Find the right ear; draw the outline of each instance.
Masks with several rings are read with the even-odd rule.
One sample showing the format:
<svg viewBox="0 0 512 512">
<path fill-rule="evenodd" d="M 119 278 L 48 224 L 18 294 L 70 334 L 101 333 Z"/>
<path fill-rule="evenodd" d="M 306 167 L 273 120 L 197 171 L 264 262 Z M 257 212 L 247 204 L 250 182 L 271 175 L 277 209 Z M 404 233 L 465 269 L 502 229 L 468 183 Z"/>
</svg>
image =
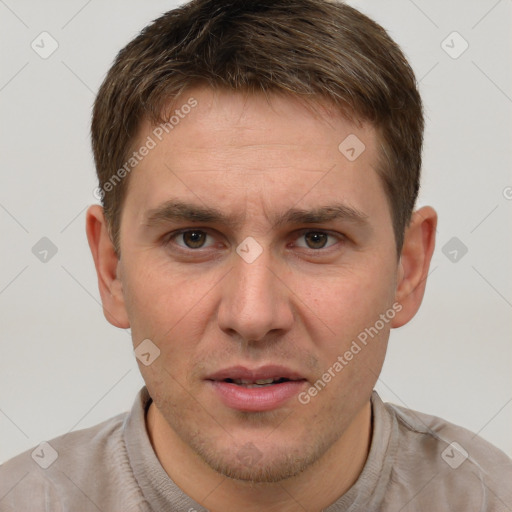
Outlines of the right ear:
<svg viewBox="0 0 512 512">
<path fill-rule="evenodd" d="M 117 327 L 125 329 L 130 327 L 129 321 L 125 305 L 122 284 L 122 282 L 118 274 L 119 259 L 116 253 L 110 237 L 107 224 L 102 207 L 98 205 L 93 205 L 88 208 L 86 215 L 86 231 L 89 245 L 94 261 L 98 280 L 98 284 L 102 302 L 104 314 L 109 323 Z"/>
</svg>

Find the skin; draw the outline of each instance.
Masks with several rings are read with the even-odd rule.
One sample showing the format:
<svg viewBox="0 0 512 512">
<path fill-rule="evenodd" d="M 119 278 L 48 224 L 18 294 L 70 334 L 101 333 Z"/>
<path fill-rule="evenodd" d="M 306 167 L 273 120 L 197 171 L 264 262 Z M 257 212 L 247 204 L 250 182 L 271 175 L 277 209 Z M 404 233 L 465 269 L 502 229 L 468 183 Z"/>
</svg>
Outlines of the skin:
<svg viewBox="0 0 512 512">
<path fill-rule="evenodd" d="M 199 103 L 137 166 L 131 175 L 121 220 L 120 259 L 114 251 L 100 205 L 91 206 L 87 213 L 87 234 L 96 267 L 105 316 L 110 323 L 121 328 L 131 327 L 134 347 L 149 337 L 161 352 L 150 366 L 138 365 L 153 401 L 147 416 L 147 427 L 155 452 L 166 472 L 188 495 L 212 511 L 321 510 L 338 499 L 357 479 L 367 458 L 372 430 L 370 397 L 383 363 L 390 330 L 409 322 L 421 304 L 434 245 L 437 214 L 428 206 L 415 212 L 406 233 L 402 254 L 397 257 L 389 205 L 376 169 L 378 141 L 370 124 L 355 124 L 319 105 L 315 114 L 294 97 L 274 95 L 270 97 L 196 88 L 183 95 L 177 107 L 193 96 Z M 278 363 L 303 375 L 306 391 L 346 352 L 360 333 L 396 304 L 402 308 L 372 340 L 305 406 L 294 397 L 272 412 L 241 412 L 225 406 L 204 377 L 235 364 L 253 368 Z M 163 222 L 147 227 L 148 213 L 171 198 L 216 208 L 239 219 L 239 225 L 185 221 Z M 315 224 L 273 224 L 272 217 L 291 208 L 312 209 L 339 201 L 364 214 L 363 223 L 343 218 Z M 337 148 L 349 134 L 355 134 L 367 147 L 352 163 Z M 238 245 L 250 235 L 264 250 L 254 262 L 247 263 L 235 252 Z M 206 234 L 202 248 L 187 236 L 170 236 L 183 228 L 198 229 Z M 136 140 L 145 141 L 154 128 L 143 122 Z M 239 457 L 243 447 L 251 446 L 252 458 Z"/>
</svg>

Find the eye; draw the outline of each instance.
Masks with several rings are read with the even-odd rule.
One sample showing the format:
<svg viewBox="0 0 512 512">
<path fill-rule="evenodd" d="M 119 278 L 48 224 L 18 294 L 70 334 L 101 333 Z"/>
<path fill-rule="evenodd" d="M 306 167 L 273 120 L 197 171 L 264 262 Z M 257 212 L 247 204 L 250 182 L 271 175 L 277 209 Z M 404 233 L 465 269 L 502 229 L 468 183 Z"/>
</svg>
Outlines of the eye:
<svg viewBox="0 0 512 512">
<path fill-rule="evenodd" d="M 306 241 L 306 245 L 302 245 L 297 242 L 297 246 L 315 250 L 327 248 L 335 244 L 339 239 L 340 241 L 341 236 L 336 236 L 327 232 L 321 231 L 307 231 L 301 233 L 298 240 L 303 239 Z M 334 241 L 327 246 L 329 237 L 334 240 Z"/>
<path fill-rule="evenodd" d="M 186 251 L 205 249 L 213 247 L 216 243 L 214 237 L 209 233 L 202 229 L 183 229 L 183 230 L 169 234 L 166 238 L 165 244 L 173 244 Z M 327 249 L 343 239 L 343 235 L 339 234 L 333 234 L 325 231 L 317 230 L 309 230 L 299 233 L 294 246 L 319 252 L 322 249 Z"/>
<path fill-rule="evenodd" d="M 209 234 L 203 230 L 195 229 L 185 230 L 173 234 L 168 238 L 168 242 L 175 241 L 176 245 L 185 249 L 199 249 L 203 248 L 208 247 L 205 243 L 207 238 Z M 181 240 L 182 244 L 178 242 Z"/>
</svg>

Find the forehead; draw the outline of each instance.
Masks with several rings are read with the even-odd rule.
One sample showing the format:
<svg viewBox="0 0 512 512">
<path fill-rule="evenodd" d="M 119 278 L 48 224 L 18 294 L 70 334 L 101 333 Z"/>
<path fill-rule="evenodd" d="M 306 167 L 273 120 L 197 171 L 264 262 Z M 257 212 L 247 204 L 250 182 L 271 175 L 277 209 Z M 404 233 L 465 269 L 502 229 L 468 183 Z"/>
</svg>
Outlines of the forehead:
<svg viewBox="0 0 512 512">
<path fill-rule="evenodd" d="M 378 160 L 376 133 L 372 125 L 348 121 L 328 105 L 307 106 L 295 97 L 279 95 L 269 96 L 196 88 L 185 93 L 172 104 L 166 114 L 167 124 L 151 125 L 146 119 L 142 124 L 134 145 L 134 152 L 146 145 L 151 148 L 137 164 L 130 176 L 126 205 L 136 210 L 138 220 L 171 198 L 182 198 L 217 209 L 229 209 L 234 216 L 260 212 L 272 219 L 291 206 L 316 207 L 333 199 L 368 216 L 379 211 L 386 202 L 381 183 L 375 169 Z"/>
</svg>

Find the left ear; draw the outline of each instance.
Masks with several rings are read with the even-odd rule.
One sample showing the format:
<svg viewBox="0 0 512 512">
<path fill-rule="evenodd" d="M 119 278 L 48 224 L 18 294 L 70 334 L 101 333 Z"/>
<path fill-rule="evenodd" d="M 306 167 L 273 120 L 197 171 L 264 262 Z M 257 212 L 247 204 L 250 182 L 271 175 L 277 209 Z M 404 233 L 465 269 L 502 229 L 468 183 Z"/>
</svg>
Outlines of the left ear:
<svg viewBox="0 0 512 512">
<path fill-rule="evenodd" d="M 435 245 L 435 237 L 437 222 L 437 214 L 433 208 L 426 206 L 414 212 L 408 227 L 406 228 L 399 266 L 397 286 L 395 297 L 395 301 L 401 304 L 402 308 L 395 316 L 390 325 L 394 328 L 400 327 L 410 321 L 419 309 L 424 295 L 429 268 Z"/>
<path fill-rule="evenodd" d="M 102 207 L 98 205 L 91 205 L 87 211 L 86 218 L 86 231 L 89 244 L 94 261 L 97 274 L 98 285 L 103 307 L 103 311 L 106 318 L 111 324 L 117 327 L 125 329 L 130 327 L 128 315 L 125 304 L 122 283 L 118 275 L 118 271 L 119 259 L 111 240 L 104 212 Z"/>
</svg>

